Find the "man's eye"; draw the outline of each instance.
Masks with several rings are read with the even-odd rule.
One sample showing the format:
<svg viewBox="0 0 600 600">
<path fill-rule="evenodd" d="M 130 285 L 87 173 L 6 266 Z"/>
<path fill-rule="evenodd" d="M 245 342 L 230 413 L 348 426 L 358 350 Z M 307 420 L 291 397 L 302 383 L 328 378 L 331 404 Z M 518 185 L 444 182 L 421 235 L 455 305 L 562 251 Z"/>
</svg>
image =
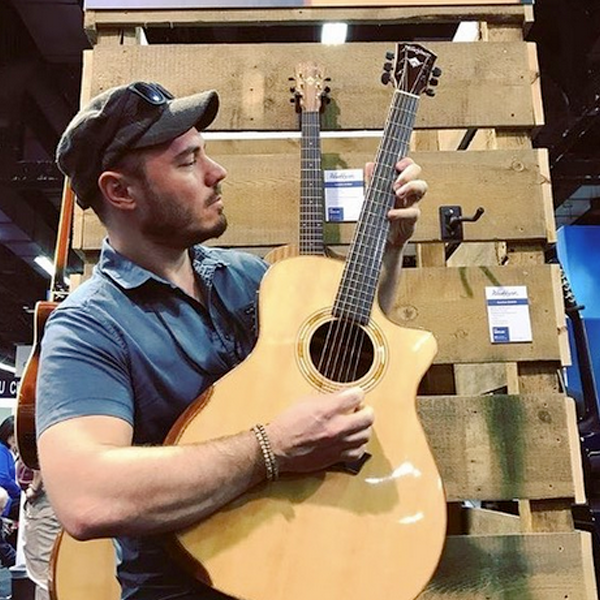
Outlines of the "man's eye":
<svg viewBox="0 0 600 600">
<path fill-rule="evenodd" d="M 182 166 L 192 166 L 196 164 L 197 160 L 195 158 L 190 161 L 182 164 Z"/>
</svg>

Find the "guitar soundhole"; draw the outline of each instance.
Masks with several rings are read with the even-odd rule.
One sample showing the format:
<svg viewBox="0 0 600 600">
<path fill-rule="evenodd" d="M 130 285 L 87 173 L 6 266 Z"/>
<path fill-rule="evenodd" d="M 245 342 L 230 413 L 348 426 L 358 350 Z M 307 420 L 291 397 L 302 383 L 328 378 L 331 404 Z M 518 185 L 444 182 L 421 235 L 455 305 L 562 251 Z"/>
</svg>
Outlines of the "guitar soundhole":
<svg viewBox="0 0 600 600">
<path fill-rule="evenodd" d="M 374 348 L 372 340 L 362 327 L 352 322 L 338 319 L 323 323 L 314 333 L 309 344 L 310 356 L 314 366 L 320 374 L 332 381 L 343 383 L 349 383 L 358 380 L 368 372 L 374 362 Z"/>
</svg>

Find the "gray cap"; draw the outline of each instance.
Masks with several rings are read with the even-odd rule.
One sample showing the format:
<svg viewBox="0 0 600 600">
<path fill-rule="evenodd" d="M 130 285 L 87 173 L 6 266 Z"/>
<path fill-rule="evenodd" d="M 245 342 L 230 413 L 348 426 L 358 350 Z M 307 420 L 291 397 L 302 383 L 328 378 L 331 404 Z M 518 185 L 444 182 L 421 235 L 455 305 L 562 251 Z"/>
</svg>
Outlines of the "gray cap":
<svg viewBox="0 0 600 600">
<path fill-rule="evenodd" d="M 56 152 L 56 161 L 61 171 L 68 177 L 79 204 L 84 208 L 88 207 L 92 198 L 96 196 L 98 176 L 105 170 L 116 163 L 128 150 L 143 148 L 166 142 L 181 135 L 193 127 L 202 130 L 209 126 L 217 115 L 219 104 L 217 92 L 213 90 L 175 99 L 172 94 L 157 84 L 138 81 L 131 84 L 109 89 L 93 99 L 75 115 L 59 141 Z"/>
</svg>

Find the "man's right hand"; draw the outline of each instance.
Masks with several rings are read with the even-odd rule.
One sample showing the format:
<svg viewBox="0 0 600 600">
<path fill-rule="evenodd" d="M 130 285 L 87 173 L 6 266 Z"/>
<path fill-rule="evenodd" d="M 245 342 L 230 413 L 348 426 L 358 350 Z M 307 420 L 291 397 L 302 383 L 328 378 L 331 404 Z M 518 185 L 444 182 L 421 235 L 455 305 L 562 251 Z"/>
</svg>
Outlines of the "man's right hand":
<svg viewBox="0 0 600 600">
<path fill-rule="evenodd" d="M 338 392 L 304 399 L 293 405 L 269 423 L 266 427 L 272 449 L 276 457 L 280 472 L 290 472 L 305 473 L 321 470 L 341 461 L 349 462 L 361 459 L 371 435 L 374 418 L 374 413 L 371 407 L 363 405 L 364 393 L 362 389 L 355 387 Z"/>
</svg>

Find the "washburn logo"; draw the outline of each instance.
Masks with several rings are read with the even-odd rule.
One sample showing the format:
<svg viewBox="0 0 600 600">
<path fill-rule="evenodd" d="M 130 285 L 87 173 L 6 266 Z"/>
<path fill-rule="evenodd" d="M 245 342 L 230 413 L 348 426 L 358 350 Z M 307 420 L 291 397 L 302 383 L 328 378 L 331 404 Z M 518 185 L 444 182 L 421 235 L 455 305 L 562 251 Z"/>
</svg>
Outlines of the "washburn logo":
<svg viewBox="0 0 600 600">
<path fill-rule="evenodd" d="M 494 288 L 492 291 L 492 296 L 511 297 L 519 295 L 517 290 L 512 290 L 504 288 Z"/>
</svg>

